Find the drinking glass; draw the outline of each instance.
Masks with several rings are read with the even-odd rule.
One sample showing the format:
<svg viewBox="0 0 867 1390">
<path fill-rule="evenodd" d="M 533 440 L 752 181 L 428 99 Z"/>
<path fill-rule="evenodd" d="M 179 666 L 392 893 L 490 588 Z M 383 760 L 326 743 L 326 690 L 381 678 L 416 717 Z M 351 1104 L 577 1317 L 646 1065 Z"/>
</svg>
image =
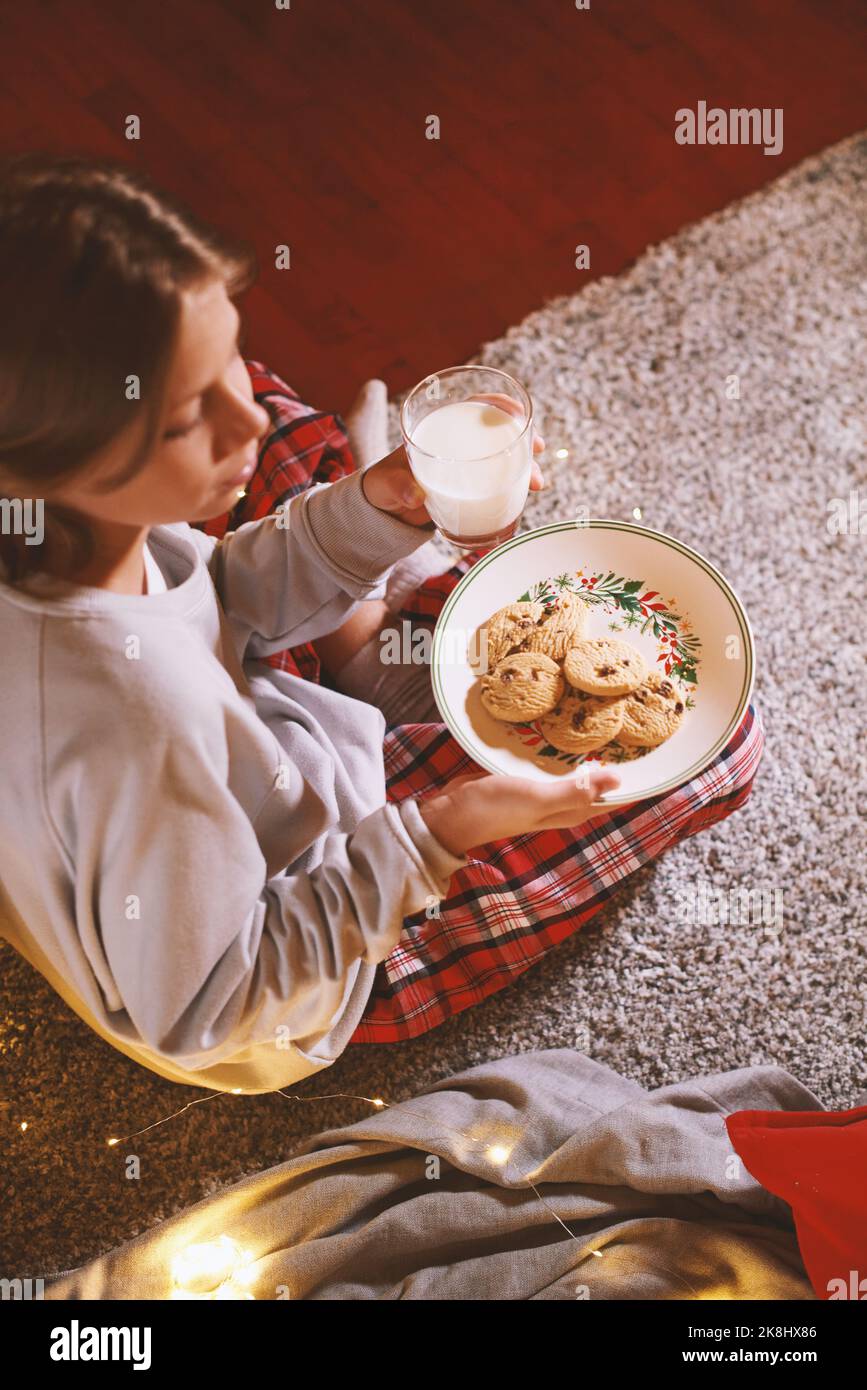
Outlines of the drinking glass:
<svg viewBox="0 0 867 1390">
<path fill-rule="evenodd" d="M 463 549 L 492 548 L 513 535 L 527 499 L 532 466 L 533 406 L 530 395 L 520 382 L 499 369 L 472 365 L 448 368 L 422 379 L 407 396 L 401 408 L 401 428 L 408 461 L 415 479 L 424 490 L 426 509 L 443 536 Z"/>
</svg>

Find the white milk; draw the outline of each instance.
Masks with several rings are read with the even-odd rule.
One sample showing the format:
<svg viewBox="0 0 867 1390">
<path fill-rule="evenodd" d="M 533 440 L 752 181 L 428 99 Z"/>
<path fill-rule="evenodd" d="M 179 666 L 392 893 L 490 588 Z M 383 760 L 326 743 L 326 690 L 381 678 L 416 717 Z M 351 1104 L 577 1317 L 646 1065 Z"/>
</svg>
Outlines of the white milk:
<svg viewBox="0 0 867 1390">
<path fill-rule="evenodd" d="M 525 418 L 512 416 L 495 405 L 470 400 L 437 407 L 414 425 L 409 451 L 413 472 L 426 493 L 428 512 L 442 531 L 457 537 L 490 536 L 506 527 L 520 514 L 527 497 L 531 460 L 531 431 L 526 431 L 519 446 L 515 442 L 525 429 Z"/>
</svg>

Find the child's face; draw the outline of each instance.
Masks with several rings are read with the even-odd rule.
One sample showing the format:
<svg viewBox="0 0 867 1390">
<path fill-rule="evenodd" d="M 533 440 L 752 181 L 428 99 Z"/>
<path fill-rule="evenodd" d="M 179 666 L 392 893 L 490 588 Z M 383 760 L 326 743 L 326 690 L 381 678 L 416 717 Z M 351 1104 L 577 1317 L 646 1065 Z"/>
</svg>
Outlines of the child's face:
<svg viewBox="0 0 867 1390">
<path fill-rule="evenodd" d="M 140 421 L 92 459 L 92 468 L 73 482 L 51 492 L 50 499 L 64 503 L 91 518 L 138 527 L 182 521 L 202 521 L 231 510 L 256 465 L 257 443 L 270 421 L 267 412 L 254 402 L 251 382 L 237 346 L 239 316 L 218 280 L 184 293 L 177 351 L 167 382 L 167 405 L 160 432 L 150 457 L 130 481 L 110 492 L 95 491 L 95 485 L 124 470 L 144 429 Z M 126 371 L 134 372 L 134 365 L 119 364 L 119 389 L 126 389 Z"/>
</svg>

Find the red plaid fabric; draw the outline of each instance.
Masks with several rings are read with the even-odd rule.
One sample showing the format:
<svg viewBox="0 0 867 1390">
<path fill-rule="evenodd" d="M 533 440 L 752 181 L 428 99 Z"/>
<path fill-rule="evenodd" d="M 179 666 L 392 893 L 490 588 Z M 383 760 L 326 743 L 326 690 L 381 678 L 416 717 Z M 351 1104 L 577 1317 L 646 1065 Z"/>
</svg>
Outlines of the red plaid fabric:
<svg viewBox="0 0 867 1390">
<path fill-rule="evenodd" d="M 255 400 L 267 411 L 271 419 L 271 426 L 260 445 L 257 470 L 232 512 L 198 525 L 198 529 L 219 539 L 242 524 L 266 516 L 313 484 L 334 481 L 355 470 L 356 466 L 340 415 L 319 412 L 301 401 L 299 396 L 278 376 L 259 362 L 247 360 L 245 364 L 252 383 Z M 319 681 L 320 667 L 318 656 L 311 643 L 264 658 L 269 664 L 304 678 Z"/>
<path fill-rule="evenodd" d="M 416 1037 L 502 988 L 578 929 L 604 906 L 624 879 L 676 843 L 727 816 L 748 799 L 762 751 L 763 737 L 759 715 L 752 708 L 729 744 L 705 772 L 679 789 L 590 820 L 576 831 L 552 830 L 476 847 L 469 865 L 453 875 L 446 899 L 406 919 L 400 941 L 379 968 L 371 997 L 352 1042 L 383 1042 Z M 389 800 L 423 794 L 476 767 L 442 725 L 412 725 L 389 730 L 385 748 Z"/>
<path fill-rule="evenodd" d="M 405 919 L 400 941 L 376 971 L 374 988 L 352 1042 L 389 1042 L 416 1037 L 506 986 L 596 914 L 625 879 L 673 845 L 728 816 L 748 799 L 764 747 L 761 718 L 752 706 L 731 740 L 705 772 L 680 788 L 593 819 L 575 831 L 551 830 L 477 846 L 468 865 L 453 875 L 446 898 Z M 215 536 L 269 512 L 316 480 L 329 481 L 355 468 L 340 416 L 315 413 L 262 364 L 247 362 L 256 398 L 268 411 L 275 425 L 260 449 L 259 468 L 234 513 L 202 527 Z M 388 797 L 392 801 L 428 794 L 476 766 L 441 724 L 391 726 L 383 743 Z M 449 571 L 428 581 L 410 598 L 401 615 L 416 624 L 433 624 L 447 596 L 478 555 L 462 556 Z M 272 656 L 272 663 L 310 679 L 319 679 L 319 663 L 311 646 Z"/>
</svg>

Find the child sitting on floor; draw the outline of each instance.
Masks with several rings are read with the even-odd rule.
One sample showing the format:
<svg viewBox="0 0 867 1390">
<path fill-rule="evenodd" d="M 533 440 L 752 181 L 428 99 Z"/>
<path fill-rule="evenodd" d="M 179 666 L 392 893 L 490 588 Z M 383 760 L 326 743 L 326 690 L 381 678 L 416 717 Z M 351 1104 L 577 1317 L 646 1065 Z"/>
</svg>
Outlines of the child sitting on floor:
<svg viewBox="0 0 867 1390">
<path fill-rule="evenodd" d="M 124 167 L 90 160 L 39 158 L 10 162 L 0 174 L 0 491 L 10 502 L 45 501 L 42 545 L 12 528 L 0 537 L 0 642 L 6 656 L 0 731 L 4 776 L 0 798 L 1 930 L 104 1039 L 165 1077 L 218 1090 L 265 1091 L 295 1081 L 333 1062 L 349 1043 L 414 1037 L 507 983 L 599 909 L 618 882 L 668 845 L 725 815 L 747 798 L 761 751 L 761 727 L 752 712 L 710 768 L 687 787 L 585 824 L 594 801 L 618 781 L 609 770 L 554 785 L 480 774 L 438 721 L 418 671 L 383 680 L 372 655 L 391 616 L 429 621 L 473 556 L 434 576 L 412 566 L 432 529 L 401 449 L 359 471 L 338 418 L 311 411 L 276 375 L 240 356 L 235 296 L 251 281 L 251 259 Z"/>
</svg>

